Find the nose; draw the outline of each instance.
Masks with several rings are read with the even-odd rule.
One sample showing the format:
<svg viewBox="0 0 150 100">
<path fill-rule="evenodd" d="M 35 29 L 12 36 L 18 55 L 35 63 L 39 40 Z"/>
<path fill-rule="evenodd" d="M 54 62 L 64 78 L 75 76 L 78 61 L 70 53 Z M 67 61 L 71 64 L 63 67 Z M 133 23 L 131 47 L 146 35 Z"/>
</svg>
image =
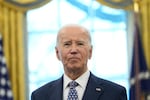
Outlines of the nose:
<svg viewBox="0 0 150 100">
<path fill-rule="evenodd" d="M 78 50 L 76 45 L 72 45 L 70 52 L 72 54 L 77 54 L 77 52 Z"/>
</svg>

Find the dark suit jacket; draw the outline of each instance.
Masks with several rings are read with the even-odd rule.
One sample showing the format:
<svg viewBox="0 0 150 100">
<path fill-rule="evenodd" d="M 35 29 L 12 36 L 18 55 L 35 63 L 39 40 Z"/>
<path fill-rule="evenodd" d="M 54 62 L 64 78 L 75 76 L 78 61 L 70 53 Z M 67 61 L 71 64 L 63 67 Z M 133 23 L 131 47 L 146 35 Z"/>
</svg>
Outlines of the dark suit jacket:
<svg viewBox="0 0 150 100">
<path fill-rule="evenodd" d="M 127 100 L 126 90 L 125 88 L 121 86 L 106 80 L 99 78 L 95 76 L 91 73 L 90 74 L 90 75 L 86 89 L 84 93 L 83 99 L 81 100 Z M 63 77 L 59 78 L 61 79 L 56 80 L 45 85 L 36 90 L 32 93 L 31 100 L 63 100 Z"/>
</svg>

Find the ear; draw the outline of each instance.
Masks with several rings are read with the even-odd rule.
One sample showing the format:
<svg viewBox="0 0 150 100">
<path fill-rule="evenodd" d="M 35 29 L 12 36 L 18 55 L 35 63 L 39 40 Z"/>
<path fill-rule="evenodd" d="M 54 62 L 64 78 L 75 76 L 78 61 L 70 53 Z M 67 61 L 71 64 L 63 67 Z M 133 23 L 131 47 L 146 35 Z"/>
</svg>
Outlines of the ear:
<svg viewBox="0 0 150 100">
<path fill-rule="evenodd" d="M 90 60 L 92 56 L 93 46 L 90 46 L 89 54 L 89 58 Z"/>
<path fill-rule="evenodd" d="M 60 60 L 59 53 L 59 51 L 57 47 L 55 47 L 56 56 L 58 59 L 59 60 Z"/>
</svg>

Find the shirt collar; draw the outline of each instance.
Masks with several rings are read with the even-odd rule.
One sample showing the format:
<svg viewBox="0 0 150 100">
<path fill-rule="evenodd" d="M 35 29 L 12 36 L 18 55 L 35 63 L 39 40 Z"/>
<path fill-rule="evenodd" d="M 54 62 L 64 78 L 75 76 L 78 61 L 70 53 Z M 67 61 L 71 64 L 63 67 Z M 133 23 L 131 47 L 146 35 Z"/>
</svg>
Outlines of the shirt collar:
<svg viewBox="0 0 150 100">
<path fill-rule="evenodd" d="M 88 69 L 87 71 L 80 76 L 80 77 L 75 80 L 79 85 L 80 86 L 82 87 L 80 88 L 85 88 L 87 84 L 90 74 L 90 71 Z M 64 75 L 64 80 L 63 78 L 64 82 L 63 80 L 64 84 L 64 89 L 66 89 L 69 83 L 69 82 L 73 81 L 65 74 Z"/>
</svg>

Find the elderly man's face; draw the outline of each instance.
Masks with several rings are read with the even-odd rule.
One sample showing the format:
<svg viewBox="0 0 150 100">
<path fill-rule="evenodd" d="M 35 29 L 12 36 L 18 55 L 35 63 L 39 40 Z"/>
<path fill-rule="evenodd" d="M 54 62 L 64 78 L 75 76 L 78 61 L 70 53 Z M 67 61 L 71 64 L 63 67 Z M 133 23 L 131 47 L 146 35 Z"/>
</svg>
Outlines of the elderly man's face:
<svg viewBox="0 0 150 100">
<path fill-rule="evenodd" d="M 58 45 L 56 47 L 56 53 L 59 60 L 61 60 L 64 66 L 64 68 L 65 72 L 74 71 L 84 71 L 82 72 L 86 71 L 87 67 L 87 62 L 89 58 L 90 60 L 92 53 L 92 47 L 90 42 L 89 35 L 83 28 L 79 27 L 71 26 L 73 27 L 67 27 L 61 30 L 58 37 Z"/>
</svg>

